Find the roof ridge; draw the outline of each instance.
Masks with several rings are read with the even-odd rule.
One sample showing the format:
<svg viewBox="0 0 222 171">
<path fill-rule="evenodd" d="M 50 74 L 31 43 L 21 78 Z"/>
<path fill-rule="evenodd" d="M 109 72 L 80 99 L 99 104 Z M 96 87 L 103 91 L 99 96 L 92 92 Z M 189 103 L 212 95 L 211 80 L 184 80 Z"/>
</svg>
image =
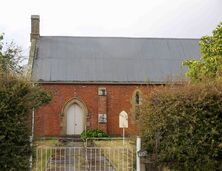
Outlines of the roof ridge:
<svg viewBox="0 0 222 171">
<path fill-rule="evenodd" d="M 45 38 L 43 37 L 50 38 L 97 38 L 101 39 L 99 38 L 104 39 L 104 38 L 107 39 L 116 39 L 114 38 L 121 39 L 159 39 L 174 40 L 200 40 L 200 38 L 175 38 L 159 37 L 126 37 L 110 36 L 40 36 L 40 38 Z"/>
</svg>

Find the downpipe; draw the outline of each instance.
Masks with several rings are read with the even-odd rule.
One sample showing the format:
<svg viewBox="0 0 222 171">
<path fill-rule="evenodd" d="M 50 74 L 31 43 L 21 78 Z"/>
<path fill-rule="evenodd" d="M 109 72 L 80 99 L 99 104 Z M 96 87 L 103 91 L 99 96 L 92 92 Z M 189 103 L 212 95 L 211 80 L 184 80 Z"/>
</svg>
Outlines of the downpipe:
<svg viewBox="0 0 222 171">
<path fill-rule="evenodd" d="M 31 129 L 30 144 L 32 150 L 33 144 L 34 134 L 34 130 L 35 124 L 34 126 L 35 122 L 35 119 L 34 121 L 35 117 L 35 111 L 33 107 L 32 112 L 32 122 L 31 126 L 32 124 Z M 30 169 L 28 170 L 32 171 L 33 156 L 33 155 L 32 153 L 29 160 L 30 162 Z"/>
</svg>

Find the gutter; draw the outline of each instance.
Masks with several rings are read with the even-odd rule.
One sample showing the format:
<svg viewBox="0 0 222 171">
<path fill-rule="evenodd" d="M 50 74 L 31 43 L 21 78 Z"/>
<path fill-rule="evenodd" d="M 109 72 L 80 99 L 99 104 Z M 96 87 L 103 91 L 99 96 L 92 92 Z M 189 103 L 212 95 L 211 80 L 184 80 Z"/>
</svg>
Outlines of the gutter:
<svg viewBox="0 0 222 171">
<path fill-rule="evenodd" d="M 160 85 L 177 84 L 184 84 L 184 81 L 174 81 L 176 82 L 170 81 L 159 81 L 161 82 L 155 81 L 157 82 L 153 81 L 136 82 L 134 81 L 130 82 L 126 82 L 110 81 L 34 81 L 31 83 L 44 84 L 81 84 L 79 85 L 84 84 L 89 85 L 89 84 L 93 85 L 92 84 L 96 85 L 100 84 L 101 85 L 105 84 L 106 85 Z"/>
</svg>

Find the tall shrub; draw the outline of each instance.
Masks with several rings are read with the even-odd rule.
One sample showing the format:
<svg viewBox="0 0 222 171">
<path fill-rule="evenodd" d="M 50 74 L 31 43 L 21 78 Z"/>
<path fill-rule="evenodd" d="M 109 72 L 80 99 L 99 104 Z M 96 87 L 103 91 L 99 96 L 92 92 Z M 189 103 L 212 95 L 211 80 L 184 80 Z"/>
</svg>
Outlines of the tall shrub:
<svg viewBox="0 0 222 171">
<path fill-rule="evenodd" d="M 173 170 L 222 170 L 222 92 L 222 82 L 219 81 L 215 82 L 208 82 L 191 85 L 187 85 L 163 87 L 152 92 L 143 104 L 142 114 L 140 118 L 141 132 L 143 139 L 143 145 L 151 155 L 151 159 L 160 164 L 167 166 Z"/>
<path fill-rule="evenodd" d="M 32 150 L 30 144 L 30 138 L 29 138 L 31 134 L 30 129 L 31 127 L 29 122 L 31 118 L 30 114 L 32 108 L 36 108 L 50 100 L 50 96 L 46 92 L 36 85 L 34 85 L 25 79 L 21 79 L 22 67 L 18 63 L 21 58 L 20 53 L 20 49 L 16 47 L 12 42 L 9 46 L 4 47 L 3 40 L 3 36 L 0 35 L 0 171 L 22 171 L 29 170 L 29 160 Z"/>
<path fill-rule="evenodd" d="M 12 78 L 8 80 L 6 84 L 2 82 L 0 84 L 0 170 L 28 170 L 29 164 L 29 158 L 31 154 L 30 138 L 29 138 L 31 134 L 30 129 L 30 125 L 29 121 L 31 118 L 31 110 L 34 106 L 36 108 L 46 102 L 50 100 L 50 97 L 42 90 L 38 87 L 31 84 L 23 80 L 13 79 Z"/>
</svg>

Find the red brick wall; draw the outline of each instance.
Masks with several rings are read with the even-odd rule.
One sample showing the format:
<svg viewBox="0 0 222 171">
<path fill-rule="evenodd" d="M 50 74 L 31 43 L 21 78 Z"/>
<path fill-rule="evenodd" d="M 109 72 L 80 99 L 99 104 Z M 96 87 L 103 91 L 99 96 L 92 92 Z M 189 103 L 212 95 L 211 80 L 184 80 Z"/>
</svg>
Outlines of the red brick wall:
<svg viewBox="0 0 222 171">
<path fill-rule="evenodd" d="M 126 131 L 126 135 L 136 135 L 137 133 L 136 123 L 133 116 L 132 107 L 132 100 L 133 92 L 138 89 L 143 93 L 143 96 L 149 93 L 152 88 L 152 85 L 92 85 L 66 84 L 42 84 L 42 87 L 53 94 L 52 102 L 43 106 L 35 111 L 35 136 L 56 136 L 60 135 L 61 131 L 61 115 L 62 109 L 66 102 L 71 99 L 76 97 L 81 99 L 85 103 L 89 114 L 90 128 L 99 128 L 98 117 L 98 107 L 99 103 L 98 88 L 101 87 L 105 87 L 107 92 L 107 100 L 106 104 L 107 118 L 107 131 L 109 135 L 121 135 L 123 130 L 119 128 L 119 113 L 124 110 L 128 113 L 129 121 L 129 127 Z"/>
</svg>

